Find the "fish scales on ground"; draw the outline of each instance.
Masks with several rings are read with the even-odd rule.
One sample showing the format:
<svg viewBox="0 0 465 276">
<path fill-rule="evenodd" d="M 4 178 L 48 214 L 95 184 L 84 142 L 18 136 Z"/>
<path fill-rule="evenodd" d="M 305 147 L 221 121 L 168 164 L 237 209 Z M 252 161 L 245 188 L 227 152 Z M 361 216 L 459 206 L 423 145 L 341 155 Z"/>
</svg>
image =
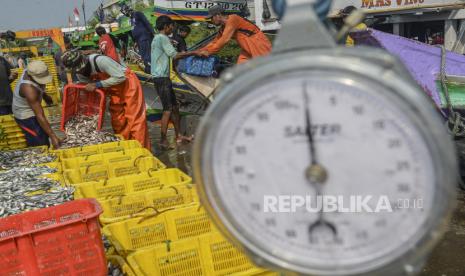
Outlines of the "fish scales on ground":
<svg viewBox="0 0 465 276">
<path fill-rule="evenodd" d="M 73 199 L 74 188 L 70 187 L 62 187 L 59 182 L 46 178 L 41 177 L 45 174 L 53 173 L 57 170 L 46 167 L 18 167 L 6 171 L 0 172 L 0 217 L 6 217 L 10 215 L 17 214 L 26 211 L 58 205 Z"/>
<path fill-rule="evenodd" d="M 121 140 L 118 137 L 111 133 L 103 131 L 97 131 L 98 117 L 97 115 L 94 116 L 78 115 L 68 121 L 65 126 L 65 133 L 67 137 L 62 143 L 61 148 L 82 147 L 80 146 L 91 145 L 117 141 Z"/>
</svg>

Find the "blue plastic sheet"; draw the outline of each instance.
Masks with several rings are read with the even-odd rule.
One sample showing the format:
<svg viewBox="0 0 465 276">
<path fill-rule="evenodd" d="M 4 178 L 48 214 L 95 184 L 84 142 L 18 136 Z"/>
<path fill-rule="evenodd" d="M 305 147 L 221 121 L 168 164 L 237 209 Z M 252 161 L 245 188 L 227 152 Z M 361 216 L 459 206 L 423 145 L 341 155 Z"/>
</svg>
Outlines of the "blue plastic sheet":
<svg viewBox="0 0 465 276">
<path fill-rule="evenodd" d="M 218 75 L 215 69 L 219 61 L 217 57 L 212 56 L 207 58 L 192 56 L 178 61 L 178 66 L 177 68 L 179 73 L 185 73 L 190 75 L 208 77 L 214 76 Z"/>
</svg>

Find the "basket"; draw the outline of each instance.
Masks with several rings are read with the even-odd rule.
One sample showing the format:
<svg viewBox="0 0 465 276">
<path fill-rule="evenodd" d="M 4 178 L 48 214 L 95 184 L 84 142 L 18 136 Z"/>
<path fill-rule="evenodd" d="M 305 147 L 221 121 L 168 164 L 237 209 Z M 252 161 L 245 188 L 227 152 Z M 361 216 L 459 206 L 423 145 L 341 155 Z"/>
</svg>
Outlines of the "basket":
<svg viewBox="0 0 465 276">
<path fill-rule="evenodd" d="M 59 174 L 61 174 L 63 172 L 62 165 L 60 162 L 51 162 L 47 163 L 42 163 L 37 165 L 37 166 L 41 166 L 48 167 L 52 169 L 56 169 L 56 173 Z"/>
<path fill-rule="evenodd" d="M 87 92 L 84 85 L 70 84 L 64 87 L 63 98 L 62 111 L 61 126 L 61 130 L 64 131 L 66 122 L 76 115 L 81 114 L 89 116 L 90 115 L 98 115 L 98 123 L 97 130 L 101 129 L 103 123 L 105 107 L 105 96 L 103 91 L 99 89 L 93 92 Z"/>
<path fill-rule="evenodd" d="M 58 182 L 63 186 L 65 182 L 62 174 L 60 173 L 53 173 L 49 174 L 45 174 L 39 177 L 46 178 L 47 178 Z"/>
<path fill-rule="evenodd" d="M 102 232 L 111 242 L 119 254 L 125 255 L 138 249 L 159 244 L 169 239 L 165 216 L 163 213 L 144 220 L 143 218 L 135 218 L 107 225 L 103 227 Z"/>
<path fill-rule="evenodd" d="M 101 208 L 95 200 L 87 199 L 85 200 L 73 201 L 60 205 L 11 216 L 0 220 L 0 275 L 106 275 L 107 268 L 98 220 L 98 216 L 101 212 Z"/>
<path fill-rule="evenodd" d="M 111 165 L 99 165 L 71 170 L 64 170 L 63 173 L 65 181 L 65 184 L 78 184 L 78 183 L 94 181 L 105 180 L 118 177 L 146 172 L 150 170 L 159 170 L 167 168 L 161 161 L 154 157 L 144 157 L 133 161 L 126 161 L 114 163 Z"/>
<path fill-rule="evenodd" d="M 124 275 L 129 276 L 136 276 L 136 275 L 132 269 L 123 257 L 116 255 L 107 255 L 107 259 L 109 263 L 110 262 L 114 265 L 119 267 L 124 274 Z"/>
<path fill-rule="evenodd" d="M 212 232 L 217 231 L 217 229 L 212 221 L 201 205 L 196 204 L 185 208 L 179 208 L 171 211 L 166 214 L 166 218 L 169 231 L 169 236 L 171 240 L 178 240 L 198 236 L 203 234 Z"/>
<path fill-rule="evenodd" d="M 91 155 L 128 150 L 128 149 L 141 148 L 141 146 L 139 142 L 135 140 L 130 140 L 126 141 L 121 141 L 105 143 L 97 145 L 92 145 L 80 147 L 71 148 L 67 149 L 60 149 L 53 151 L 59 154 L 61 159 L 63 160 L 68 158 L 83 157 Z"/>
<path fill-rule="evenodd" d="M 164 210 L 152 211 L 152 214 L 148 214 L 143 217 L 139 217 L 107 225 L 102 229 L 105 236 L 109 239 L 120 254 L 125 255 L 139 249 L 157 245 L 168 240 L 174 241 L 186 238 L 191 238 L 199 236 L 203 234 L 217 231 L 205 212 L 199 208 L 199 204 L 193 204 L 183 207 L 175 208 L 171 210 L 167 209 Z M 171 222 L 180 218 L 191 225 L 191 231 L 185 231 L 186 224 L 178 225 Z"/>
<path fill-rule="evenodd" d="M 8 133 L 21 131 L 21 129 L 16 122 L 13 116 L 11 115 L 3 115 L 1 116 L 0 117 L 0 125 L 3 130 L 4 133 Z"/>
<path fill-rule="evenodd" d="M 98 202 L 102 205 L 103 213 L 100 217 L 101 224 L 107 224 L 116 222 L 130 218 L 135 215 L 146 215 L 153 212 L 153 210 L 147 210 L 141 213 L 141 209 L 153 207 L 160 211 L 170 208 L 177 207 L 195 202 L 199 199 L 193 195 L 197 192 L 195 186 L 191 185 L 175 185 L 173 186 L 167 186 L 163 189 L 156 189 L 130 194 L 116 198 L 105 200 Z"/>
<path fill-rule="evenodd" d="M 185 58 L 178 61 L 178 65 L 177 70 L 181 73 L 185 73 L 190 75 L 206 77 L 211 77 L 216 75 L 217 73 L 215 70 L 219 60 L 218 57 L 212 56 L 207 58 L 191 56 L 186 58 Z"/>
<path fill-rule="evenodd" d="M 166 244 L 138 251 L 128 256 L 127 261 L 137 275 L 146 275 L 169 276 L 175 275 L 190 276 L 202 276 L 200 275 L 210 276 L 205 270 L 197 238 L 193 238 L 175 242 L 170 242 Z"/>
<path fill-rule="evenodd" d="M 245 275 L 252 275 L 264 272 L 264 269 L 259 268 L 254 265 L 245 254 L 238 249 L 218 232 L 200 236 L 199 239 L 199 243 L 201 250 L 201 254 L 204 261 L 205 269 L 208 275 L 238 275 L 236 274 Z"/>
<path fill-rule="evenodd" d="M 134 161 L 138 158 L 147 157 L 153 156 L 151 152 L 144 148 L 136 148 L 136 149 L 105 153 L 101 154 L 97 154 L 83 157 L 70 158 L 62 160 L 63 169 L 73 169 L 97 165 L 110 165 L 113 163 L 125 161 Z"/>
<path fill-rule="evenodd" d="M 27 143 L 25 138 L 21 138 L 14 141 L 12 141 L 0 142 L 0 150 L 11 150 L 22 149 L 27 147 Z"/>
<path fill-rule="evenodd" d="M 18 139 L 26 137 L 20 128 L 4 128 L 3 131 L 6 136 L 6 140 L 7 139 L 11 141 L 17 140 Z M 2 125 L 1 127 L 3 127 Z"/>
<path fill-rule="evenodd" d="M 0 144 L 4 145 L 2 146 L 18 143 L 22 143 L 23 145 L 25 141 L 26 141 L 24 133 L 21 130 L 13 132 L 7 132 L 8 130 L 9 129 L 5 130 L 7 131 L 3 130 L 3 135 L 0 136 Z"/>
<path fill-rule="evenodd" d="M 150 170 L 139 174 L 126 177 L 121 177 L 109 179 L 105 181 L 82 183 L 76 186 L 76 191 L 75 198 L 80 198 L 82 197 L 104 199 L 110 197 L 126 195 L 131 193 L 149 190 L 152 189 L 159 188 L 164 185 L 188 184 L 192 183 L 192 178 L 182 172 L 178 169 L 175 168 L 171 169 L 165 169 L 156 171 Z"/>
</svg>

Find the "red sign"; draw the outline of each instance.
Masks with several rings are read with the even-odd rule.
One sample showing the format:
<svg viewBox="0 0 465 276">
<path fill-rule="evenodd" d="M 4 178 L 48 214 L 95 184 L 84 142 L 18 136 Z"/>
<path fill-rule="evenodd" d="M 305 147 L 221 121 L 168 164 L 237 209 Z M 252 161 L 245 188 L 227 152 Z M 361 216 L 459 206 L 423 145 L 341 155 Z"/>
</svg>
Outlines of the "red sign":
<svg viewBox="0 0 465 276">
<path fill-rule="evenodd" d="M 32 38 L 33 37 L 49 37 L 53 36 L 53 31 L 51 30 L 35 30 L 31 31 Z"/>
</svg>

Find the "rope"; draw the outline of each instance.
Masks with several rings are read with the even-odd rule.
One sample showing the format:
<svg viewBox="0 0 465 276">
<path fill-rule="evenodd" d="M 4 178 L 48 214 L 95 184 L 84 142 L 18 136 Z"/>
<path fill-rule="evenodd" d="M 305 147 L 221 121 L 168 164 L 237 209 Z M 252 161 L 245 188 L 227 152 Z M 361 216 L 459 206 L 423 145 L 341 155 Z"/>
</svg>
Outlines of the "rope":
<svg viewBox="0 0 465 276">
<path fill-rule="evenodd" d="M 450 134 L 454 135 L 454 137 L 465 137 L 465 121 L 459 112 L 455 111 L 452 105 L 447 85 L 446 66 L 446 50 L 444 46 L 441 46 L 441 69 L 440 73 L 441 83 L 444 94 L 446 101 L 447 108 L 449 112 L 448 118 L 446 122 L 446 126 Z"/>
<path fill-rule="evenodd" d="M 175 209 L 176 208 L 168 208 L 162 211 L 160 211 L 156 208 L 152 206 L 148 206 L 148 207 L 143 208 L 137 212 L 132 215 L 131 216 L 131 217 L 138 213 L 140 213 L 148 209 L 152 209 L 155 211 L 154 214 L 148 214 L 142 217 L 141 218 L 137 223 L 138 224 L 139 224 L 148 219 L 154 218 L 161 214 Z"/>
</svg>

